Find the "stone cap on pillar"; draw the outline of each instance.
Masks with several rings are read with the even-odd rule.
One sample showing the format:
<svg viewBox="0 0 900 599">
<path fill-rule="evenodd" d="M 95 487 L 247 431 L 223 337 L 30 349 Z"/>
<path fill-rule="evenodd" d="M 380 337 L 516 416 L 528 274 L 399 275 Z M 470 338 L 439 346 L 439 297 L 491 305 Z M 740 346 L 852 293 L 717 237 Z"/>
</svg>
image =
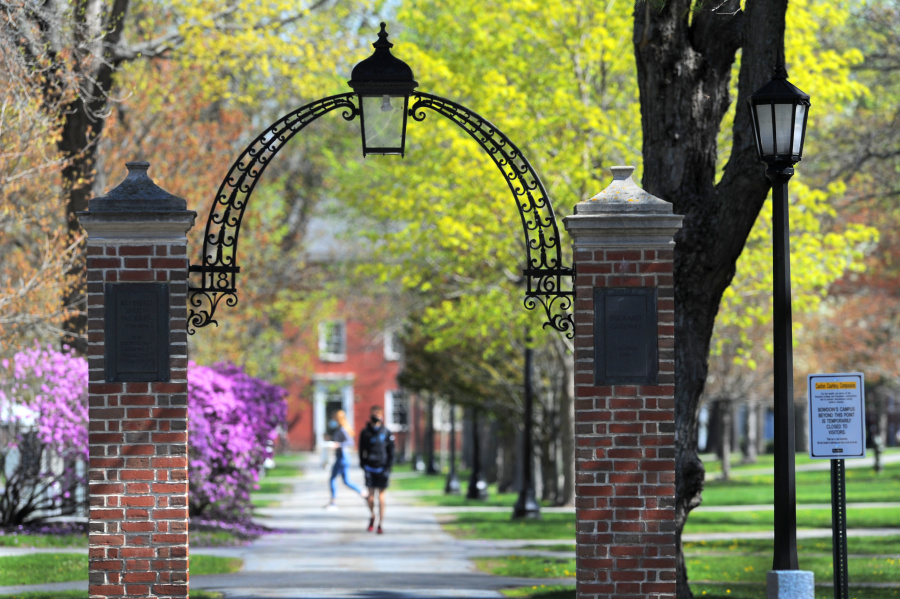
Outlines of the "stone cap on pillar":
<svg viewBox="0 0 900 599">
<path fill-rule="evenodd" d="M 155 184 L 147 173 L 150 163 L 141 161 L 132 161 L 125 164 L 128 171 L 126 178 L 117 186 L 105 195 L 89 200 L 89 212 L 159 212 L 182 211 L 187 209 L 187 201 L 167 192 Z"/>
<path fill-rule="evenodd" d="M 613 181 L 607 188 L 589 199 L 581 202 L 575 206 L 575 214 L 592 213 L 617 213 L 672 214 L 672 204 L 652 195 L 639 187 L 632 179 L 632 175 L 635 170 L 635 166 L 612 166 L 610 169 L 613 175 Z"/>
<path fill-rule="evenodd" d="M 683 216 L 674 214 L 672 204 L 654 196 L 640 188 L 632 179 L 633 166 L 612 166 L 613 180 L 608 187 L 593 197 L 576 204 L 574 214 L 564 219 L 565 227 L 574 239 L 576 247 L 583 246 L 618 248 L 669 248 L 674 246 L 674 236 L 682 226 Z"/>
<path fill-rule="evenodd" d="M 111 243 L 159 239 L 164 240 L 182 239 L 193 225 L 197 212 L 187 210 L 187 202 L 157 186 L 147 174 L 149 162 L 134 161 L 125 163 L 129 173 L 122 182 L 105 195 L 89 200 L 89 210 L 77 213 L 79 221 L 94 242 Z"/>
</svg>

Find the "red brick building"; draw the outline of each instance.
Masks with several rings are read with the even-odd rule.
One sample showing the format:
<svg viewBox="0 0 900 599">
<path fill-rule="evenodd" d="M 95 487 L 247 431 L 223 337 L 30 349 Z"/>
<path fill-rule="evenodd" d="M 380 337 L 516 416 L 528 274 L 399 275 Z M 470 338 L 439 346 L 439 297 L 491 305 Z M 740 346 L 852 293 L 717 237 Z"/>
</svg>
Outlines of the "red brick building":
<svg viewBox="0 0 900 599">
<path fill-rule="evenodd" d="M 289 401 L 287 444 L 290 450 L 311 451 L 321 449 L 334 427 L 333 416 L 337 410 L 344 410 L 351 426 L 357 433 L 363 428 L 373 405 L 384 407 L 386 423 L 396 436 L 398 454 L 405 454 L 409 437 L 409 398 L 401 392 L 397 379 L 400 369 L 400 352 L 393 332 L 373 323 L 369 303 L 365 300 L 351 303 L 343 302 L 334 317 L 315 324 L 310 331 L 318 334 L 314 342 L 304 344 L 305 350 L 297 350 L 299 354 L 310 353 L 315 355 L 297 355 L 297 362 L 310 365 L 312 375 L 288 383 Z"/>
</svg>

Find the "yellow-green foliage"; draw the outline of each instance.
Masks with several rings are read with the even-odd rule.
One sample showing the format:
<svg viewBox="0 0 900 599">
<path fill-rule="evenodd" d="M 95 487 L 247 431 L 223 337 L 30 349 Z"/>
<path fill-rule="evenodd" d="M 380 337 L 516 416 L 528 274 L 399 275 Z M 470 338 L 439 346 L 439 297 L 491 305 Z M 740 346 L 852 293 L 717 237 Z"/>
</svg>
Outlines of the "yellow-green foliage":
<svg viewBox="0 0 900 599">
<path fill-rule="evenodd" d="M 610 179 L 607 167 L 616 164 L 640 164 L 640 117 L 631 46 L 631 12 L 627 2 L 521 2 L 505 6 L 502 11 L 485 11 L 482 3 L 469 0 L 458 2 L 411 1 L 403 4 L 396 19 L 403 29 L 390 29 L 396 55 L 411 64 L 422 91 L 449 98 L 481 114 L 509 136 L 536 168 L 553 200 L 567 254 L 569 245 L 560 220 L 575 204 L 603 189 Z M 335 179 L 339 197 L 370 220 L 372 235 L 380 239 L 377 255 L 388 259 L 364 267 L 365 274 L 381 281 L 399 281 L 406 289 L 437 297 L 425 310 L 425 324 L 439 348 L 476 340 L 482 347 L 508 343 L 508 336 L 520 337 L 525 326 L 540 327 L 544 314 L 527 313 L 522 306 L 523 289 L 519 280 L 525 257 L 519 214 L 505 178 L 477 144 L 457 126 L 429 110 L 424 121 L 409 123 L 409 153 L 404 161 L 376 158 L 344 166 Z"/>
<path fill-rule="evenodd" d="M 610 179 L 607 166 L 633 163 L 641 172 L 641 127 L 633 51 L 631 4 L 615 0 L 604 3 L 577 1 L 519 2 L 494 12 L 471 0 L 453 2 L 414 0 L 401 5 L 396 19 L 404 28 L 391 31 L 396 54 L 412 65 L 421 90 L 450 98 L 480 113 L 501 128 L 524 152 L 543 179 L 560 220 L 578 202 L 603 189 Z M 506 343 L 506 336 L 541 323 L 543 314 L 526 315 L 521 305 L 523 291 L 517 282 L 524 255 L 517 212 L 502 175 L 467 135 L 438 115 L 427 110 L 425 122 L 409 124 L 409 154 L 403 162 L 375 158 L 345 166 L 335 178 L 340 197 L 369 220 L 370 235 L 379 239 L 378 256 L 391 259 L 366 265 L 363 273 L 379 281 L 399 281 L 406 289 L 440 299 L 426 303 L 425 322 L 438 346 L 446 347 L 476 338 L 481 344 Z M 839 184 L 824 186 L 797 176 L 791 184 L 795 307 L 802 311 L 815 309 L 831 282 L 860 263 L 863 251 L 875 238 L 874 229 L 844 225 L 829 205 L 843 190 Z M 838 36 L 848 16 L 848 6 L 799 0 L 790 4 L 786 49 L 794 83 L 814 96 L 809 128 L 813 130 L 827 112 L 820 107 L 846 107 L 868 91 L 851 77 L 850 68 L 862 59 L 858 48 L 838 50 L 822 41 Z M 771 279 L 770 208 L 765 208 L 741 258 L 734 287 L 727 292 L 720 312 L 719 347 L 725 338 L 746 344 L 747 330 L 768 320 Z M 719 153 L 723 163 L 729 152 L 732 114 L 723 125 Z M 813 156 L 818 141 L 812 135 L 805 151 Z"/>
<path fill-rule="evenodd" d="M 206 97 L 228 100 L 248 105 L 256 105 L 266 97 L 312 99 L 336 93 L 349 72 L 347 50 L 359 46 L 352 27 L 361 16 L 369 13 L 371 4 L 363 0 L 326 4 L 311 11 L 308 7 L 311 3 L 277 0 L 263 2 L 236 0 L 225 3 L 217 0 L 171 0 L 165 3 L 146 0 L 136 7 L 137 29 L 151 39 L 162 32 L 177 31 L 175 56 L 185 68 L 197 70 Z"/>
<path fill-rule="evenodd" d="M 832 207 L 846 191 L 846 186 L 840 182 L 823 185 L 803 176 L 804 162 L 800 162 L 790 183 L 791 258 L 793 309 L 798 314 L 816 312 L 832 283 L 849 271 L 861 270 L 864 252 L 873 248 L 879 232 L 872 227 L 846 222 Z M 863 54 L 856 48 L 837 49 L 831 45 L 823 46 L 823 40 L 840 36 L 841 28 L 846 25 L 850 8 L 849 3 L 823 3 L 807 0 L 798 0 L 789 4 L 786 38 L 786 53 L 791 81 L 811 96 L 807 142 L 804 148 L 804 158 L 814 161 L 817 149 L 828 140 L 826 135 L 817 135 L 857 101 L 869 95 L 869 90 L 852 76 L 851 68 L 863 61 Z M 763 208 L 738 263 L 735 279 L 723 296 L 713 340 L 713 353 L 722 353 L 728 344 L 736 363 L 753 368 L 773 350 L 769 336 L 764 343 L 750 337 L 771 320 L 772 260 L 771 205 L 770 199 Z"/>
</svg>

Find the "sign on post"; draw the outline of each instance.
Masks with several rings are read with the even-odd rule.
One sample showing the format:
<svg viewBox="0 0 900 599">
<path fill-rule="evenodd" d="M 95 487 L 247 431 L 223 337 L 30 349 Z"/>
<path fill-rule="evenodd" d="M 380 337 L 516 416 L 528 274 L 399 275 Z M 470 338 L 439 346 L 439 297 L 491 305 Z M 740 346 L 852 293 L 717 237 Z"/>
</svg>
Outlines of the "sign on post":
<svg viewBox="0 0 900 599">
<path fill-rule="evenodd" d="M 865 458 L 864 374 L 860 373 L 843 373 L 839 374 L 817 374 L 808 376 L 809 418 L 810 440 L 809 450 L 811 459 L 831 459 L 832 511 L 834 592 L 835 599 L 849 599 L 849 585 L 847 553 L 846 491 L 844 458 Z"/>
<path fill-rule="evenodd" d="M 841 374 L 813 374 L 808 377 L 810 442 L 809 449 L 811 459 L 835 459 L 864 458 L 866 454 L 865 440 L 864 373 L 843 373 Z"/>
</svg>

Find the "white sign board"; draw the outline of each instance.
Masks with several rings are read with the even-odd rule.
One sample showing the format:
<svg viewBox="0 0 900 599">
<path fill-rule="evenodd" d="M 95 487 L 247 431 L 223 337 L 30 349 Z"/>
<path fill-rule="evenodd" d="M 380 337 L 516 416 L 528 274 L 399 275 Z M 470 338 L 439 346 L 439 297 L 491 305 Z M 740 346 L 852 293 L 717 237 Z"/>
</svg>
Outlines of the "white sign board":
<svg viewBox="0 0 900 599">
<path fill-rule="evenodd" d="M 866 452 L 865 438 L 864 379 L 863 373 L 843 373 L 841 374 L 816 374 L 808 376 L 809 418 L 810 439 L 809 450 L 811 459 L 830 459 L 863 458 Z"/>
</svg>

